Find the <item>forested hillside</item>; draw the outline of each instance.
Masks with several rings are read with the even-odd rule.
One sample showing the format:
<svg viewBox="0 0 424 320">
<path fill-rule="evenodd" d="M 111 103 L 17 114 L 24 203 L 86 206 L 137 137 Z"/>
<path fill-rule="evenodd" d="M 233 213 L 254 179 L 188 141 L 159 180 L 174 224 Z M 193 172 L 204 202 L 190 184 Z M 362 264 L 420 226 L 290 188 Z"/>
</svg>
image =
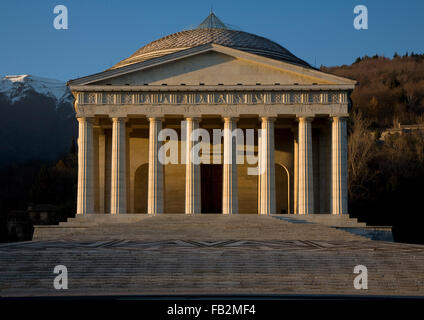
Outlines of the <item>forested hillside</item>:
<svg viewBox="0 0 424 320">
<path fill-rule="evenodd" d="M 391 59 L 379 56 L 359 58 L 350 66 L 345 65 L 340 67 L 320 68 L 324 71 L 357 80 L 359 84 L 351 95 L 352 107 L 349 125 L 348 166 L 349 176 L 349 213 L 367 222 L 378 224 L 409 223 L 411 227 L 423 220 L 424 204 L 421 197 L 424 189 L 424 132 L 419 130 L 392 135 L 383 140 L 379 139 L 382 131 L 398 123 L 405 124 L 424 124 L 424 55 L 408 54 L 401 56 L 396 55 Z"/>
<path fill-rule="evenodd" d="M 379 56 L 358 58 L 352 65 L 346 65 L 334 67 L 322 67 L 320 70 L 356 80 L 360 83 L 352 93 L 351 97 L 353 104 L 352 111 L 361 111 L 364 117 L 369 120 L 372 127 L 377 128 L 391 127 L 394 120 L 404 124 L 417 123 L 422 122 L 424 110 L 424 54 L 416 54 L 412 53 L 401 56 L 396 54 L 392 59 Z"/>
</svg>

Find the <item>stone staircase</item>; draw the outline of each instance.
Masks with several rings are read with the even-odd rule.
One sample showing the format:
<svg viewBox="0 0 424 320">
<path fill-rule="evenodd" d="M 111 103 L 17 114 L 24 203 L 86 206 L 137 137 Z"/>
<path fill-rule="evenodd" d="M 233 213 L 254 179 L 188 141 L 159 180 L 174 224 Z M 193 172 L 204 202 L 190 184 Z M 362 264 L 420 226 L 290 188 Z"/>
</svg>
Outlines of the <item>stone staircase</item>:
<svg viewBox="0 0 424 320">
<path fill-rule="evenodd" d="M 110 225 L 122 224 L 138 222 L 144 219 L 151 218 L 151 216 L 146 214 L 123 214 L 119 215 L 101 214 L 93 214 L 89 215 L 78 215 L 74 218 L 70 218 L 65 222 L 61 222 L 57 225 L 38 225 L 34 226 L 34 231 L 33 240 L 37 240 L 42 239 L 55 237 L 60 238 L 63 236 L 70 236 L 90 228 L 96 228 L 103 229 Z"/>
<path fill-rule="evenodd" d="M 230 215 L 215 214 L 201 215 L 163 214 L 154 216 L 129 214 L 120 216 L 102 215 L 79 216 L 57 226 L 37 226 L 34 241 L 0 244 L 0 295 L 6 296 L 109 295 L 188 294 L 295 294 L 424 295 L 424 246 L 381 241 L 373 241 L 366 237 L 346 231 L 351 228 L 361 232 L 370 228 L 346 216 L 314 215 L 303 216 L 291 215 Z M 69 290 L 55 290 L 53 286 L 54 275 L 53 270 L 56 265 L 66 265 L 69 273 Z M 369 272 L 369 289 L 361 291 L 354 288 L 353 281 L 355 276 L 353 272 L 355 265 L 365 265 Z"/>
<path fill-rule="evenodd" d="M 151 216 L 146 214 L 123 214 L 119 215 L 103 214 L 91 214 L 87 215 L 78 215 L 74 218 L 70 218 L 65 222 L 58 223 L 60 227 L 77 227 L 84 226 L 88 225 L 93 226 L 112 223 L 131 223 L 140 221 Z"/>
<path fill-rule="evenodd" d="M 314 223 L 334 227 L 359 228 L 367 228 L 366 223 L 358 222 L 356 218 L 352 218 L 347 214 L 340 215 L 324 214 L 313 214 L 303 215 L 285 214 L 280 215 L 273 215 L 276 217 L 280 217 L 283 219 L 287 219 L 287 221 L 294 220 L 293 222 L 297 221 L 299 223 Z"/>
<path fill-rule="evenodd" d="M 224 239 L 230 236 L 235 236 L 240 239 L 261 238 L 266 234 L 273 235 L 277 239 L 288 236 L 295 240 L 299 237 L 294 231 L 294 225 L 299 226 L 295 230 L 304 229 L 315 239 L 320 239 L 331 236 L 338 228 L 352 228 L 356 230 L 364 230 L 367 225 L 358 222 L 347 215 L 335 216 L 327 214 L 307 215 L 270 215 L 266 216 L 254 214 L 240 214 L 236 215 L 208 214 L 189 215 L 179 214 L 160 214 L 153 216 L 145 214 L 123 214 L 119 215 L 101 214 L 92 214 L 68 219 L 67 223 L 62 221 L 59 225 L 45 225 L 35 226 L 33 240 L 76 239 L 88 239 L 92 240 L 107 239 L 143 239 L 161 237 L 182 238 L 193 237 L 201 239 L 217 238 Z M 350 238 L 347 234 L 339 232 L 339 235 L 334 234 L 335 238 Z M 230 233 L 234 229 L 236 233 Z"/>
</svg>

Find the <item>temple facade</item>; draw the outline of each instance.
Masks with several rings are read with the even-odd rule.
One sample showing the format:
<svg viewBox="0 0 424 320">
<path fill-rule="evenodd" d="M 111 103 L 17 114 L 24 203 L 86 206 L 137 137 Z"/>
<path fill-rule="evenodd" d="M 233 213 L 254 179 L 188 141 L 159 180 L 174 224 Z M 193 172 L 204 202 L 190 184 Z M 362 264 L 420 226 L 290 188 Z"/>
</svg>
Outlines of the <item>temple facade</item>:
<svg viewBox="0 0 424 320">
<path fill-rule="evenodd" d="M 347 214 L 347 139 L 346 120 L 348 116 L 350 92 L 354 89 L 355 81 L 321 72 L 276 43 L 260 36 L 229 28 L 212 13 L 197 28 L 175 33 L 150 43 L 109 69 L 99 73 L 69 81 L 68 85 L 75 98 L 74 104 L 79 125 L 78 152 L 78 187 L 77 214 L 175 213 L 270 214 L 292 213 L 297 214 L 327 213 L 336 214 Z M 174 153 L 173 161 L 163 161 L 164 151 Z M 194 150 L 198 150 L 202 161 L 193 161 Z M 218 140 L 212 138 L 218 129 L 222 130 Z M 248 135 L 252 137 L 252 145 L 246 143 Z M 250 154 L 257 162 L 249 161 Z"/>
</svg>

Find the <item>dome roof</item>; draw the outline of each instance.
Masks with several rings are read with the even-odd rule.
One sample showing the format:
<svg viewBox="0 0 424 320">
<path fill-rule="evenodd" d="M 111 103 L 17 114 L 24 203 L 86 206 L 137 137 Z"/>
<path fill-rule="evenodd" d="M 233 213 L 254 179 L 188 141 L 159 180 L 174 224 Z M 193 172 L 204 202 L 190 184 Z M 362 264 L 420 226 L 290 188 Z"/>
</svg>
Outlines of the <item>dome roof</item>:
<svg viewBox="0 0 424 320">
<path fill-rule="evenodd" d="M 111 68 L 113 69 L 118 68 L 123 66 L 148 60 L 190 48 L 210 43 L 216 44 L 282 61 L 299 65 L 306 67 L 311 67 L 308 63 L 298 58 L 286 49 L 278 44 L 266 38 L 242 31 L 230 29 L 223 23 L 212 13 L 195 29 L 189 30 L 179 32 L 169 35 L 145 45 L 128 58 L 123 60 Z"/>
</svg>

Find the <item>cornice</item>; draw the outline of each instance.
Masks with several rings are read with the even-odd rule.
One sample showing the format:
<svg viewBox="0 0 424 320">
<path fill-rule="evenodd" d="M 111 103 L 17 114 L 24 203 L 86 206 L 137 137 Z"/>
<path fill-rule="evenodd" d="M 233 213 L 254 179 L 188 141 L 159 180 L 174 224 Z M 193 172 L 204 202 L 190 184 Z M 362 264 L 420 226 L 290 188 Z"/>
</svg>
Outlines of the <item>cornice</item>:
<svg viewBox="0 0 424 320">
<path fill-rule="evenodd" d="M 171 91 L 185 92 L 190 91 L 199 92 L 203 91 L 207 92 L 216 91 L 214 92 L 223 91 L 300 91 L 347 90 L 353 90 L 355 86 L 349 84 L 341 85 L 337 84 L 333 85 L 325 84 L 327 85 L 296 85 L 292 84 L 290 85 L 165 85 L 131 85 L 120 86 L 116 85 L 69 85 L 71 91 L 82 92 L 173 92 Z"/>
</svg>

